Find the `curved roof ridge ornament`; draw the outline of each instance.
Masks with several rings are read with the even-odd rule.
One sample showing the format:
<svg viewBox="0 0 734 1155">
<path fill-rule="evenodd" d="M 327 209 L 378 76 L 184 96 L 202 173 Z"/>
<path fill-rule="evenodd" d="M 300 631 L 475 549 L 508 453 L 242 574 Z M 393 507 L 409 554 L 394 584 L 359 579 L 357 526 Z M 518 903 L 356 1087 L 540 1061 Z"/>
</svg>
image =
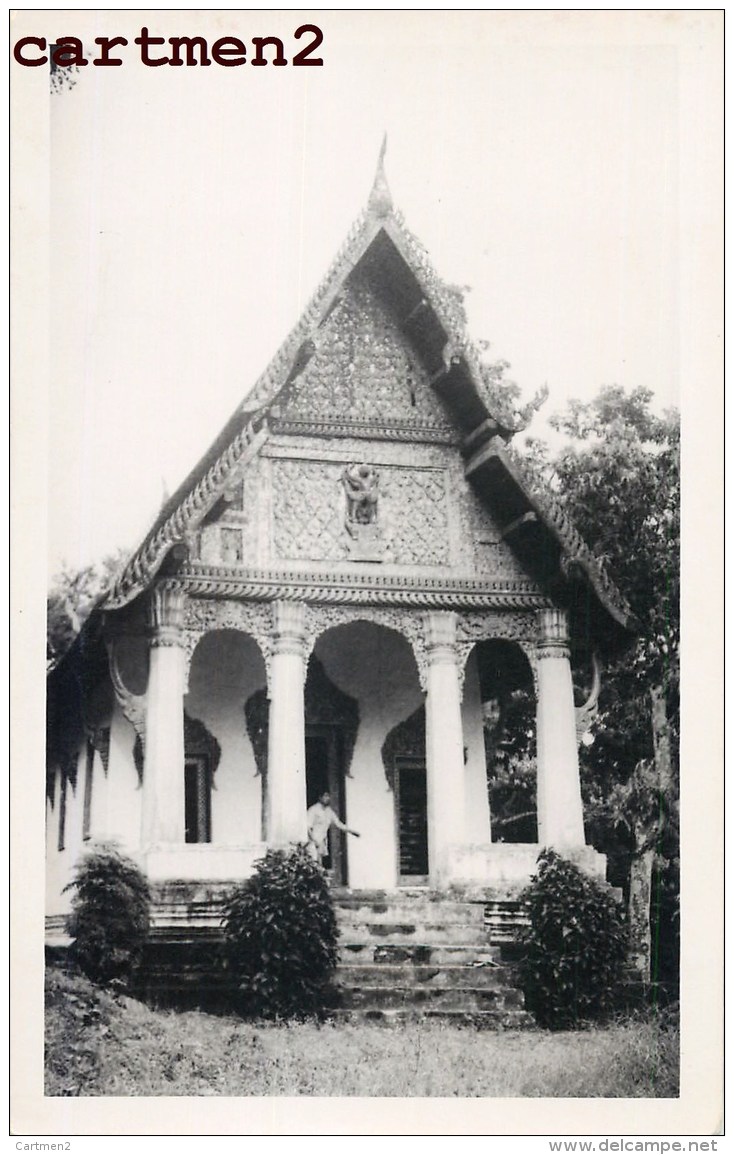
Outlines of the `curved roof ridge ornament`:
<svg viewBox="0 0 734 1155">
<path fill-rule="evenodd" d="M 384 161 L 387 145 L 387 133 L 385 132 L 380 150 L 374 179 L 368 201 L 368 211 L 373 215 L 379 217 L 386 217 L 393 211 L 393 204 L 391 195 L 385 174 Z"/>
</svg>

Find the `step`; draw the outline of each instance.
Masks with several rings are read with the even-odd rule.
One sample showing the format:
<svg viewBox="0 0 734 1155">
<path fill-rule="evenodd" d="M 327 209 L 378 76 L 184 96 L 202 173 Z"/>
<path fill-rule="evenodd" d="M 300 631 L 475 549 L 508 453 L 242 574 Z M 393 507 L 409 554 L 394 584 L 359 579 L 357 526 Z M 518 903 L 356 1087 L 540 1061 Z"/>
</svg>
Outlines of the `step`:
<svg viewBox="0 0 734 1155">
<path fill-rule="evenodd" d="M 494 943 L 515 943 L 523 929 L 529 925 L 529 916 L 521 904 L 516 900 L 489 900 L 485 905 L 485 911 L 484 920 L 490 940 Z"/>
<path fill-rule="evenodd" d="M 371 964 L 392 965 L 401 963 L 418 964 L 439 964 L 458 965 L 475 962 L 499 962 L 499 948 L 487 945 L 467 944 L 432 944 L 409 942 L 400 942 L 391 944 L 370 942 L 346 942 L 342 940 L 339 944 L 339 956 L 341 961 L 348 964 Z"/>
<path fill-rule="evenodd" d="M 382 922 L 354 924 L 347 927 L 340 927 L 341 938 L 343 942 L 351 944 L 408 944 L 412 943 L 438 945 L 449 945 L 482 947 L 488 945 L 488 935 L 483 925 L 474 925 L 421 921 L 412 922 Z"/>
<path fill-rule="evenodd" d="M 419 989 L 426 988 L 459 989 L 470 988 L 493 989 L 505 988 L 512 983 L 514 977 L 511 971 L 494 963 L 476 962 L 463 965 L 393 965 L 389 964 L 355 965 L 340 963 L 337 968 L 336 983 L 343 990 L 364 987 L 404 986 Z"/>
<path fill-rule="evenodd" d="M 379 902 L 367 902 L 359 900 L 339 900 L 335 905 L 336 914 L 341 925 L 354 925 L 360 923 L 395 922 L 454 923 L 483 926 L 485 922 L 484 905 L 455 902 L 439 902 L 394 900 Z"/>
<path fill-rule="evenodd" d="M 338 1008 L 329 1012 L 329 1018 L 337 1022 L 355 1024 L 368 1023 L 372 1025 L 378 1024 L 390 1028 L 398 1028 L 405 1023 L 422 1022 L 440 1022 L 450 1026 L 470 1028 L 474 1030 L 524 1030 L 535 1029 L 536 1024 L 529 1013 L 522 1009 L 499 1009 L 476 1011 L 404 1008 L 379 1008 L 364 1010 L 349 1008 Z"/>
<path fill-rule="evenodd" d="M 523 994 L 518 990 L 507 985 L 496 989 L 480 987 L 448 988 L 420 987 L 400 985 L 386 986 L 364 985 L 340 989 L 341 1006 L 346 1009 L 379 1009 L 448 1010 L 468 1012 L 507 1010 L 524 1010 Z"/>
</svg>

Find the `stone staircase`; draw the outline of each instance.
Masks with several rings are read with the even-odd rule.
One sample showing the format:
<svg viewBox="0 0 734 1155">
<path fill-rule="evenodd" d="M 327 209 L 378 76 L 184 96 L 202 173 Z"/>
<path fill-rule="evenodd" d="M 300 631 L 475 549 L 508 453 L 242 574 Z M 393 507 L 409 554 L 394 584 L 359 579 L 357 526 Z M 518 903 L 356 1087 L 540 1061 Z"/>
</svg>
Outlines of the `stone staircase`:
<svg viewBox="0 0 734 1155">
<path fill-rule="evenodd" d="M 497 1029 L 531 1026 L 516 979 L 513 961 L 517 932 L 525 917 L 513 895 L 488 896 L 486 891 L 465 899 L 417 887 L 383 891 L 356 891 L 332 888 L 340 932 L 334 1016 L 342 1020 L 393 1023 L 419 1019 L 437 1019 Z M 152 926 L 146 949 L 139 994 L 159 1004 L 227 1011 L 230 1004 L 227 973 L 223 961 L 221 919 L 223 900 L 233 883 L 176 881 L 152 884 Z M 47 951 L 64 954 L 68 941 L 61 917 L 47 920 Z"/>
<path fill-rule="evenodd" d="M 394 891 L 333 891 L 340 930 L 337 984 L 339 1003 L 333 1014 L 342 1019 L 391 1023 L 428 1018 L 495 1028 L 531 1027 L 532 1019 L 524 1009 L 522 992 L 515 986 L 515 970 L 506 957 L 514 911 L 503 911 L 502 943 L 492 943 L 486 923 L 484 902 L 452 899 L 421 888 Z"/>
</svg>

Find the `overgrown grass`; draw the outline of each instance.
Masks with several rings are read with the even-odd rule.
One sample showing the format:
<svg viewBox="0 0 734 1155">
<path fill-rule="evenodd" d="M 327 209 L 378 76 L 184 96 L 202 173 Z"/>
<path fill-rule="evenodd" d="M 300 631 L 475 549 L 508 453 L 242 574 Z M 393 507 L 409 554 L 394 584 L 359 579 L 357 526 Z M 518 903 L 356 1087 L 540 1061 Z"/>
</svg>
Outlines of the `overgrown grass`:
<svg viewBox="0 0 734 1155">
<path fill-rule="evenodd" d="M 100 990 L 83 977 L 52 968 L 47 973 L 46 1024 L 46 1096 L 189 1095 L 193 1096 L 534 1097 L 675 1097 L 678 1093 L 678 1037 L 674 1030 L 661 1030 L 654 1022 L 629 1022 L 577 1032 L 509 1031 L 496 1033 L 427 1022 L 399 1027 L 335 1024 L 261 1025 L 203 1013 L 153 1010 L 140 1002 Z"/>
</svg>

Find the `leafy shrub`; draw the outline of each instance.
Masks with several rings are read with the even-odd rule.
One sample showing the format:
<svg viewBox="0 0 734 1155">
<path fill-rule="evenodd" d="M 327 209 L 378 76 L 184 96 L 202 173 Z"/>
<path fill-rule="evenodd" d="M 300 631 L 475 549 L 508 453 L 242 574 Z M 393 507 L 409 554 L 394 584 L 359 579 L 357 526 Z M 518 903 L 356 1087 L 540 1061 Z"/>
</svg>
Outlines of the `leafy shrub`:
<svg viewBox="0 0 734 1155">
<path fill-rule="evenodd" d="M 521 963 L 521 974 L 527 1008 L 542 1026 L 558 1029 L 578 1026 L 582 1021 L 603 1019 L 617 1008 L 626 954 L 627 938 L 623 909 L 608 887 L 587 876 L 578 867 L 547 848 L 539 855 L 537 872 L 521 896 L 530 916 L 530 927 L 521 935 L 524 954 Z"/>
<path fill-rule="evenodd" d="M 296 1018 L 318 1013 L 328 1000 L 330 984 L 337 961 L 337 922 L 325 877 L 303 845 L 287 850 L 270 850 L 257 865 L 255 873 L 228 896 L 224 914 L 225 948 L 230 971 L 236 977 L 240 993 L 239 1006 L 243 1012 L 269 1018 Z"/>
<path fill-rule="evenodd" d="M 127 987 L 140 961 L 150 922 L 150 894 L 147 882 L 135 863 L 123 855 L 113 845 L 100 845 L 80 861 L 75 870 L 75 877 L 65 889 L 73 891 L 72 911 L 67 922 L 67 929 L 73 940 L 70 952 L 72 958 L 91 981 L 104 985 Z"/>
</svg>

